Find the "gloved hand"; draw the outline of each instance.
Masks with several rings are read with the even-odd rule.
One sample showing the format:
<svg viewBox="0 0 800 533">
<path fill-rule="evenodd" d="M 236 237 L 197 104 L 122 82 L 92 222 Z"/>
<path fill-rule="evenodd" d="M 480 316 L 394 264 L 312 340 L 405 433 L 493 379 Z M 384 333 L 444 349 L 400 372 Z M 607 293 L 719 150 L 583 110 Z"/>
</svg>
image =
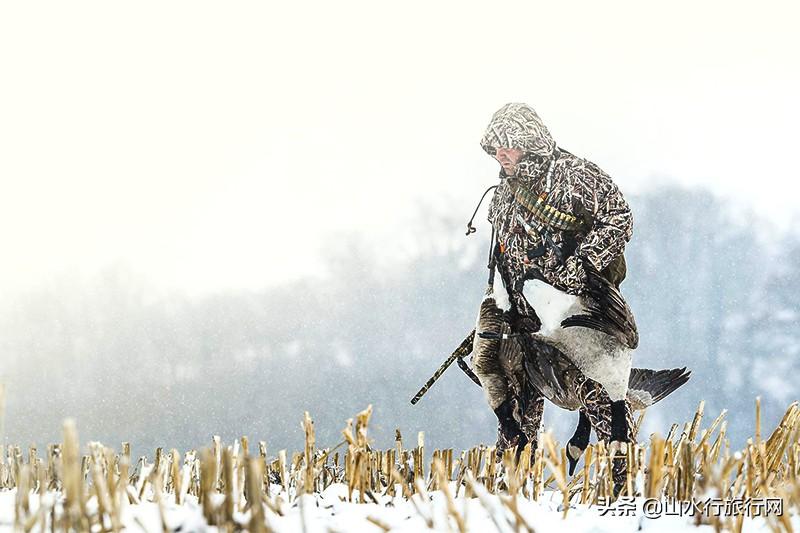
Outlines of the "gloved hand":
<svg viewBox="0 0 800 533">
<path fill-rule="evenodd" d="M 557 272 L 555 281 L 559 288 L 570 294 L 578 295 L 585 290 L 587 275 L 583 266 L 583 260 L 575 255 L 571 255 Z"/>
</svg>

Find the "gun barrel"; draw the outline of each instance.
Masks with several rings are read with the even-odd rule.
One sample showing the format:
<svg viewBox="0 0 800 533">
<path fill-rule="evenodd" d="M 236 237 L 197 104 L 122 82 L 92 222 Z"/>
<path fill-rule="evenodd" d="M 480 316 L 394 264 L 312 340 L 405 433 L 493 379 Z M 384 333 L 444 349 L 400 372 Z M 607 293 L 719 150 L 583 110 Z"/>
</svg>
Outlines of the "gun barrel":
<svg viewBox="0 0 800 533">
<path fill-rule="evenodd" d="M 436 371 L 411 400 L 411 404 L 414 405 L 421 399 L 452 363 L 457 359 L 465 357 L 471 353 L 475 334 L 474 328 L 450 356 L 444 361 Z"/>
</svg>

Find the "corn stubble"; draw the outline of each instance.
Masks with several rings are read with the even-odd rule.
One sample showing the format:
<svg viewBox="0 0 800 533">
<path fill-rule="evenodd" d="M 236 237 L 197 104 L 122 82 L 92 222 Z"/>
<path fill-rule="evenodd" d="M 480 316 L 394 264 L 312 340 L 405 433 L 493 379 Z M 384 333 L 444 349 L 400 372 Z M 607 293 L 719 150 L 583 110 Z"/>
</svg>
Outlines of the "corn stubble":
<svg viewBox="0 0 800 533">
<path fill-rule="evenodd" d="M 19 446 L 0 447 L 0 489 L 16 489 L 15 526 L 18 531 L 122 531 L 122 508 L 148 500 L 157 504 L 164 532 L 169 530 L 164 506 L 196 499 L 208 524 L 230 531 L 270 532 L 271 518 L 283 515 L 296 499 L 302 507 L 304 495 L 316 495 L 337 482 L 346 488 L 346 502 L 377 503 L 389 497 L 407 499 L 430 527 L 433 523 L 429 491 L 443 492 L 450 528 L 462 532 L 468 528 L 463 506 L 456 502 L 459 496 L 477 499 L 500 528 L 534 531 L 517 509 L 520 499 L 539 500 L 547 489 L 560 493 L 564 518 L 576 504 L 595 504 L 613 499 L 612 460 L 603 441 L 587 448 L 583 467 L 570 479 L 567 475 L 565 449 L 548 433 L 542 433 L 538 450 L 524 449 L 518 462 L 510 449 L 499 464 L 494 461 L 494 447 L 481 445 L 455 454 L 453 449 L 434 450 L 427 466 L 423 433 L 418 434 L 416 447 L 407 450 L 398 429 L 393 449 L 373 450 L 368 439 L 368 426 L 372 413 L 371 406 L 346 423 L 342 442 L 331 448 L 317 448 L 313 420 L 306 411 L 301 424 L 305 434 L 304 451 L 290 455 L 283 449 L 270 458 L 263 440 L 252 453 L 246 436 L 227 446 L 215 435 L 207 448 L 185 452 L 156 450 L 153 463 L 141 456 L 133 466 L 130 445 L 123 442 L 120 451 L 92 442 L 82 449 L 74 422 L 64 422 L 62 443 L 50 445 L 42 458 L 33 446 L 25 454 Z M 784 517 L 767 517 L 774 531 L 792 531 L 787 515 L 800 504 L 800 406 L 793 402 L 768 438 L 761 439 L 760 402 L 756 402 L 756 431 L 743 450 L 731 452 L 726 437 L 725 410 L 702 430 L 704 402 L 680 432 L 674 424 L 665 438 L 653 433 L 647 442 L 627 447 L 628 479 L 621 495 L 686 501 L 710 495 L 723 500 L 768 497 L 784 499 Z M 741 531 L 743 515 L 722 518 L 704 517 L 717 530 Z M 367 517 L 378 529 L 389 529 L 379 516 Z M 40 505 L 31 505 L 31 494 L 47 495 Z M 497 512 L 497 499 L 505 512 Z"/>
</svg>

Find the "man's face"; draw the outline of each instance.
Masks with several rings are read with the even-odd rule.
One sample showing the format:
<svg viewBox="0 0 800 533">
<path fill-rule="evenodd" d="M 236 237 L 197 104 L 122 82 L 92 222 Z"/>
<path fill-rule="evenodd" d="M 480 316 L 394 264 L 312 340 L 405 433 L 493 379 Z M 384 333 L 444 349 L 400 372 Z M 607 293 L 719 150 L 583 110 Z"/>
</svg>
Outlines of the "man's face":
<svg viewBox="0 0 800 533">
<path fill-rule="evenodd" d="M 504 170 L 506 175 L 510 176 L 514 174 L 517 164 L 522 157 L 524 153 L 521 149 L 499 147 L 496 150 L 494 157 L 500 164 Z"/>
</svg>

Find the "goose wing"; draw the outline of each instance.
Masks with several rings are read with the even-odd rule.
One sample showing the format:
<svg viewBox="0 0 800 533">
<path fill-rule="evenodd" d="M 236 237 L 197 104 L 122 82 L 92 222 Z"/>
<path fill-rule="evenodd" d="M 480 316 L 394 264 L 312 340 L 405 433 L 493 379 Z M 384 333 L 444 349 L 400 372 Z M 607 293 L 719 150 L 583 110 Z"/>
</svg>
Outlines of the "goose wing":
<svg viewBox="0 0 800 533">
<path fill-rule="evenodd" d="M 574 383 L 580 372 L 571 360 L 555 347 L 530 335 L 522 335 L 517 337 L 524 354 L 524 361 L 525 373 L 530 383 L 548 399 L 560 407 L 571 410 L 578 409 L 580 401 L 576 394 Z"/>
<path fill-rule="evenodd" d="M 563 328 L 579 326 L 598 330 L 616 338 L 621 343 L 631 349 L 635 349 L 638 345 L 639 339 L 638 332 L 632 311 L 617 288 L 600 274 L 598 270 L 586 260 L 583 266 L 587 275 L 587 292 L 582 295 L 585 303 L 584 314 L 573 315 L 560 322 Z"/>
</svg>

